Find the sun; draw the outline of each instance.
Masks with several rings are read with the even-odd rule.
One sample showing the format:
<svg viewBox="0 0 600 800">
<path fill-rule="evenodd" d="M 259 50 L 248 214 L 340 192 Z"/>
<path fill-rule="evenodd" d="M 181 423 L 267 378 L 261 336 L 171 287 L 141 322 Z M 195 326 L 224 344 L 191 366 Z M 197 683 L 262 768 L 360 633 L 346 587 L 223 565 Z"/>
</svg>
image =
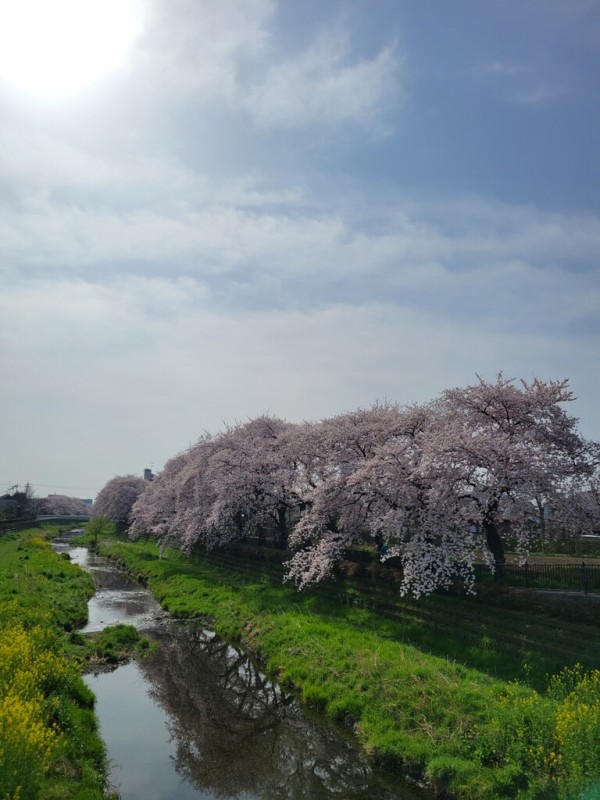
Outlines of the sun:
<svg viewBox="0 0 600 800">
<path fill-rule="evenodd" d="M 121 63 L 141 28 L 141 0 L 0 0 L 0 79 L 21 91 L 40 97 L 62 97 L 78 93 Z"/>
</svg>

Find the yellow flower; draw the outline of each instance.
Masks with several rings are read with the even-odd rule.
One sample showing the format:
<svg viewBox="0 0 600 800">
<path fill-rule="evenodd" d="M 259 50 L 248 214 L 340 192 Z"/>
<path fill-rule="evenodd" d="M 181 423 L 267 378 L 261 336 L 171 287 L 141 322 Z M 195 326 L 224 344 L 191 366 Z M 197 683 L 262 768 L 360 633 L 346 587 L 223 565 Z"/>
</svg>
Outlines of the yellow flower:
<svg viewBox="0 0 600 800">
<path fill-rule="evenodd" d="M 74 669 L 63 659 L 47 648 L 47 633 L 39 625 L 27 630 L 20 624 L 7 622 L 1 608 L 0 616 L 0 797 L 10 800 L 18 800 L 25 787 L 29 786 L 45 773 L 50 765 L 57 745 L 60 740 L 60 731 L 50 722 L 49 713 L 54 704 L 49 701 L 52 692 Z"/>
</svg>

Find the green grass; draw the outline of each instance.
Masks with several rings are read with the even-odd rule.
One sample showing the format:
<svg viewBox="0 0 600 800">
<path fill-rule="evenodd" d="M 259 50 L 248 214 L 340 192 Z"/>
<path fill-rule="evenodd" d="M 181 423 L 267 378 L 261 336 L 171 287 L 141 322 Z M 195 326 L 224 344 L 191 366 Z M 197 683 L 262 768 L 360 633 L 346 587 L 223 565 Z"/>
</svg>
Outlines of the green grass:
<svg viewBox="0 0 600 800">
<path fill-rule="evenodd" d="M 95 698 L 81 679 L 81 666 L 67 658 L 68 640 L 74 630 L 87 620 L 87 601 L 94 591 L 90 576 L 53 552 L 45 540 L 43 531 L 32 530 L 2 535 L 0 541 L 0 636 L 4 632 L 5 683 L 0 682 L 0 711 L 14 694 L 18 675 L 31 675 L 21 695 L 12 701 L 23 726 L 27 721 L 27 696 L 23 692 L 30 692 L 43 704 L 38 733 L 40 739 L 54 726 L 57 744 L 52 750 L 51 758 L 42 761 L 19 763 L 19 742 L 16 725 L 0 729 L 0 758 L 3 751 L 7 762 L 0 767 L 0 795 L 21 800 L 99 800 L 103 799 L 106 770 L 104 746 L 99 736 L 93 708 Z M 48 665 L 44 681 L 36 686 L 36 670 L 25 671 L 27 646 L 35 656 L 33 664 Z M 26 730 L 20 751 L 26 753 L 30 734 Z M 20 794 L 15 795 L 16 786 L 21 786 Z"/>
<path fill-rule="evenodd" d="M 108 627 L 99 632 L 85 635 L 76 632 L 70 633 L 68 651 L 81 661 L 84 661 L 88 669 L 105 666 L 112 667 L 127 661 L 136 656 L 142 656 L 147 653 L 155 646 L 133 626 L 122 624 L 117 624 Z"/>
<path fill-rule="evenodd" d="M 41 547 L 31 543 L 42 539 L 44 533 L 37 530 L 6 534 L 0 537 L 0 601 L 17 598 L 21 609 L 43 608 L 51 612 L 53 624 L 67 632 L 87 622 L 87 602 L 94 593 L 94 586 L 90 576 L 64 558 L 56 554 L 48 547 Z"/>
<path fill-rule="evenodd" d="M 296 593 L 293 588 L 280 586 L 283 571 L 280 565 L 266 561 L 260 562 L 244 557 L 242 553 L 214 553 L 210 560 L 239 577 L 240 584 L 255 582 L 257 574 L 271 582 L 272 588 L 265 609 L 278 600 L 300 605 L 348 618 L 368 629 L 413 645 L 426 652 L 461 663 L 505 680 L 519 679 L 538 689 L 545 687 L 547 675 L 578 662 L 591 669 L 600 664 L 600 606 L 593 601 L 583 604 L 584 599 L 563 599 L 559 605 L 532 592 L 516 593 L 495 588 L 485 589 L 482 597 L 468 599 L 446 594 L 413 600 L 399 598 L 398 587 L 365 580 L 338 580 L 308 595 Z"/>
<path fill-rule="evenodd" d="M 219 634 L 243 640 L 284 684 L 295 687 L 305 701 L 353 727 L 366 751 L 382 764 L 419 776 L 425 775 L 434 786 L 451 789 L 455 796 L 468 799 L 509 797 L 571 800 L 594 776 L 594 762 L 576 777 L 563 762 L 551 760 L 561 745 L 557 725 L 567 693 L 551 697 L 544 692 L 551 674 L 578 663 L 591 670 L 600 664 L 599 625 L 570 623 L 532 608 L 528 611 L 502 607 L 497 595 L 493 605 L 444 594 L 416 601 L 400 599 L 396 587 L 342 579 L 302 595 L 281 582 L 282 568 L 276 560 L 249 558 L 241 552 L 196 554 L 192 560 L 170 550 L 162 559 L 152 542 L 127 543 L 114 540 L 100 544 L 100 552 L 120 560 L 132 574 L 149 585 L 164 608 L 177 617 L 208 617 Z M 574 722 L 575 749 L 594 749 L 595 719 L 600 720 L 600 694 L 596 715 L 582 733 Z"/>
</svg>

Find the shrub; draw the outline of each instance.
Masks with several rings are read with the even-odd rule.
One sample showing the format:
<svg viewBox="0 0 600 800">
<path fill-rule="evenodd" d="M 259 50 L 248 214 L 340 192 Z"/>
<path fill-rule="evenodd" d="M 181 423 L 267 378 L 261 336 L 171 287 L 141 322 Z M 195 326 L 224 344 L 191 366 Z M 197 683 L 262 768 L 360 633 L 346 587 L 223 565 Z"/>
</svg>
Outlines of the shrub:
<svg viewBox="0 0 600 800">
<path fill-rule="evenodd" d="M 580 664 L 572 668 L 566 668 L 549 679 L 546 695 L 541 694 L 516 682 L 509 683 L 481 727 L 470 735 L 470 752 L 481 764 L 495 769 L 518 768 L 521 774 L 529 776 L 530 797 L 555 797 L 559 800 L 596 800 L 600 795 L 600 748 L 600 670 L 584 671 Z"/>
<path fill-rule="evenodd" d="M 559 705 L 556 714 L 556 724 L 555 729 L 556 747 L 549 757 L 549 766 L 556 771 L 559 788 L 559 797 L 568 800 L 580 793 L 591 792 L 593 782 L 598 792 L 600 785 L 600 669 L 585 673 L 578 664 L 574 669 L 563 671 L 564 677 L 558 675 L 552 687 L 555 691 L 561 686 L 572 687 Z"/>
</svg>

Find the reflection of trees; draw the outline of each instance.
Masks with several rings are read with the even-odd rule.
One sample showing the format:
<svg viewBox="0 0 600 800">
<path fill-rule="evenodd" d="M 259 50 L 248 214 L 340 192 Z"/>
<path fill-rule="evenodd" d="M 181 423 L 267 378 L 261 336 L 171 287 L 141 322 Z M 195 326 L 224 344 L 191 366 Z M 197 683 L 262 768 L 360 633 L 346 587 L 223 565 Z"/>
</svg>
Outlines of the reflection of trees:
<svg viewBox="0 0 600 800">
<path fill-rule="evenodd" d="M 311 722 L 296 702 L 268 679 L 249 656 L 197 626 L 174 627 L 159 635 L 161 649 L 139 665 L 152 685 L 151 694 L 169 714 L 171 732 L 177 747 L 176 769 L 199 789 L 210 789 L 219 797 L 235 797 L 245 792 L 270 800 L 340 797 L 349 800 L 364 798 L 390 800 L 394 795 L 376 786 L 368 764 L 352 742 L 343 740 L 330 726 Z"/>
<path fill-rule="evenodd" d="M 98 560 L 91 560 L 88 564 L 88 568 L 93 579 L 97 590 L 107 590 L 126 591 L 132 593 L 145 594 L 150 597 L 148 591 L 141 588 L 139 584 L 135 582 L 124 573 L 116 570 L 113 566 L 105 567 L 100 561 L 100 566 L 98 566 Z"/>
</svg>

